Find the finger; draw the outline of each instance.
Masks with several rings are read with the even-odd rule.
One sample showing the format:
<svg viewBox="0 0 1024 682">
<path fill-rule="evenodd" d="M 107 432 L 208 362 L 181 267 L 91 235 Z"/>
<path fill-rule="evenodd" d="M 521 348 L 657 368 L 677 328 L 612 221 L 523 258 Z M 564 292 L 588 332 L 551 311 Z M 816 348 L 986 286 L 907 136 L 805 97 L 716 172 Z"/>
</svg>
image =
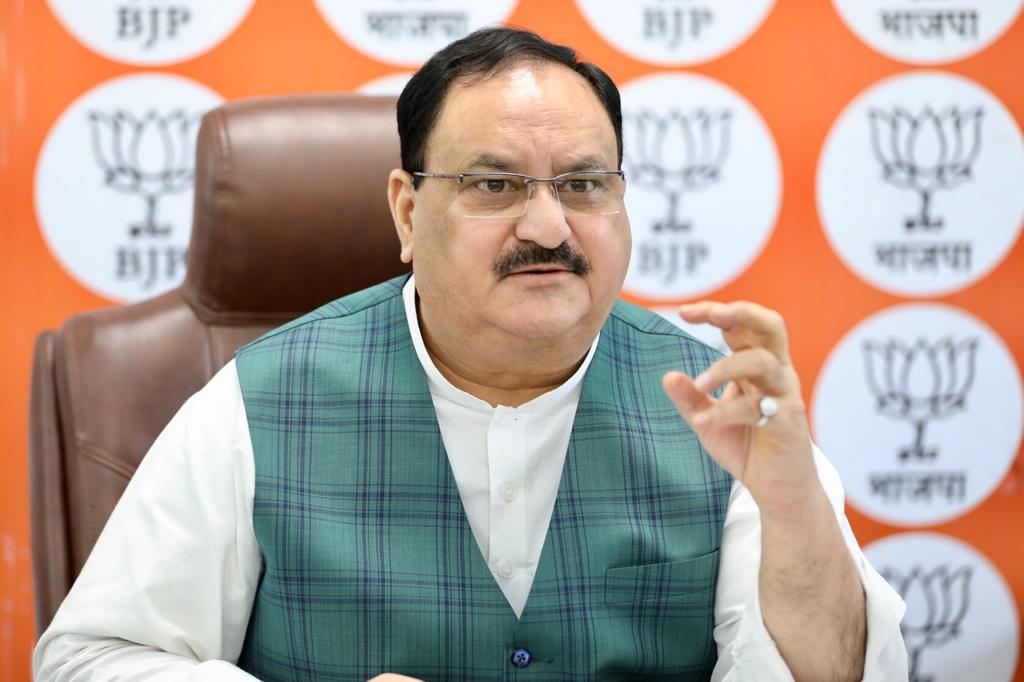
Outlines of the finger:
<svg viewBox="0 0 1024 682">
<path fill-rule="evenodd" d="M 709 393 L 728 382 L 744 382 L 756 387 L 760 392 L 775 395 L 787 394 L 791 388 L 786 370 L 777 357 L 765 348 L 749 348 L 721 358 L 711 365 L 693 381 L 695 388 L 704 393 Z"/>
<path fill-rule="evenodd" d="M 734 327 L 728 330 L 722 330 L 721 334 L 728 347 L 734 352 L 748 348 L 757 347 L 760 338 L 758 334 L 748 329 L 741 327 Z"/>
<path fill-rule="evenodd" d="M 668 396 L 685 420 L 690 421 L 692 416 L 711 407 L 715 401 L 709 395 L 696 389 L 691 378 L 680 372 L 674 371 L 666 373 L 663 379 L 663 388 Z"/>
<path fill-rule="evenodd" d="M 692 423 L 696 426 L 703 426 L 707 425 L 717 428 L 732 426 L 755 426 L 761 415 L 759 404 L 761 396 L 753 394 L 746 394 L 727 400 L 722 400 L 693 416 Z"/>
<path fill-rule="evenodd" d="M 737 326 L 744 326 L 758 333 L 775 332 L 781 321 L 781 316 L 775 311 L 755 303 L 747 301 L 722 302 L 714 301 L 700 301 L 694 303 L 684 304 L 679 307 L 679 314 L 688 322 L 711 324 L 724 330 Z"/>
<path fill-rule="evenodd" d="M 727 342 L 733 350 L 740 350 L 747 347 L 765 347 L 785 363 L 789 362 L 787 333 L 782 316 L 777 312 L 754 303 L 743 301 L 724 303 L 709 301 L 702 301 L 697 303 L 680 306 L 679 313 L 684 320 L 693 323 L 708 323 L 722 330 Z"/>
</svg>

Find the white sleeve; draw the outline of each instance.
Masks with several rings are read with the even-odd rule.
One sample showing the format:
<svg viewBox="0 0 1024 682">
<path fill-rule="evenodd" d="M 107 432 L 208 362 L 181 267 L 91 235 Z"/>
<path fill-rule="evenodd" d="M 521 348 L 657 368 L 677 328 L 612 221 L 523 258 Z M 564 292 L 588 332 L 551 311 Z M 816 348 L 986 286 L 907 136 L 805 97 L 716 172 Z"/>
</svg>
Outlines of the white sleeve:
<svg viewBox="0 0 1024 682">
<path fill-rule="evenodd" d="M 734 682 L 752 680 L 759 682 L 791 682 L 793 678 L 764 625 L 759 605 L 758 584 L 761 551 L 759 510 L 748 490 L 737 481 L 732 489 L 722 538 L 718 584 L 716 593 L 714 634 L 718 649 L 718 662 L 711 677 L 714 682 Z M 868 682 L 887 682 L 907 679 L 907 656 L 899 626 L 905 607 L 901 598 L 870 564 L 860 549 L 844 512 L 844 493 L 838 473 L 818 448 L 814 446 L 814 456 L 819 476 L 831 503 L 865 591 L 867 619 L 867 641 L 863 681 Z"/>
<path fill-rule="evenodd" d="M 240 653 L 261 568 L 261 556 L 251 523 L 255 480 L 252 447 L 233 360 L 181 408 L 150 449 L 121 497 L 73 587 L 37 644 L 32 662 L 36 681 L 169 679 L 194 680 L 255 680 L 233 665 Z"/>
</svg>

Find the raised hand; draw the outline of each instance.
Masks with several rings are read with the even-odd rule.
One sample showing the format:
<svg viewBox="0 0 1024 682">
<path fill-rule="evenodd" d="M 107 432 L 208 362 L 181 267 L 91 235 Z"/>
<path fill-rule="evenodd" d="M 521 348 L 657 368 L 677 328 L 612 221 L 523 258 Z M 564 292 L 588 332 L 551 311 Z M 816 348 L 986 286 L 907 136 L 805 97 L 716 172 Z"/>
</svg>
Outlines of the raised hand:
<svg viewBox="0 0 1024 682">
<path fill-rule="evenodd" d="M 790 360 L 787 335 L 782 317 L 776 312 L 750 302 L 723 303 L 704 301 L 679 307 L 681 318 L 692 323 L 708 323 L 720 328 L 733 354 L 718 360 L 694 380 L 680 372 L 668 372 L 663 379 L 664 389 L 681 414 L 691 425 L 706 449 L 719 464 L 747 487 L 762 511 L 786 511 L 806 498 L 807 491 L 820 487 L 814 465 L 806 411 L 801 396 L 799 380 Z M 719 399 L 710 395 L 727 382 L 727 387 Z M 778 407 L 774 415 L 764 419 L 772 407 Z"/>
</svg>

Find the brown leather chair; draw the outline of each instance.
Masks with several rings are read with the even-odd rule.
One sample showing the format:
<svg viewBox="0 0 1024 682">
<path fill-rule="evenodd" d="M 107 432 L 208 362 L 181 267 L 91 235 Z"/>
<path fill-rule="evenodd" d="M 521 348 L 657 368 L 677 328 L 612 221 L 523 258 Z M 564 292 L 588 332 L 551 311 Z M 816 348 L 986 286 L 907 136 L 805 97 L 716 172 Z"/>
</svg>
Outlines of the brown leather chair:
<svg viewBox="0 0 1024 682">
<path fill-rule="evenodd" d="M 347 95 L 315 95 L 257 99 L 230 103 L 207 114 L 199 131 L 194 217 L 186 280 L 179 288 L 158 297 L 132 305 L 89 312 L 71 317 L 58 332 L 43 332 L 37 340 L 32 377 L 29 454 L 33 564 L 37 632 L 46 628 L 81 568 L 115 504 L 148 448 L 179 407 L 231 358 L 235 349 L 259 335 L 332 299 L 404 272 L 386 198 L 387 173 L 400 164 L 394 98 Z"/>
</svg>

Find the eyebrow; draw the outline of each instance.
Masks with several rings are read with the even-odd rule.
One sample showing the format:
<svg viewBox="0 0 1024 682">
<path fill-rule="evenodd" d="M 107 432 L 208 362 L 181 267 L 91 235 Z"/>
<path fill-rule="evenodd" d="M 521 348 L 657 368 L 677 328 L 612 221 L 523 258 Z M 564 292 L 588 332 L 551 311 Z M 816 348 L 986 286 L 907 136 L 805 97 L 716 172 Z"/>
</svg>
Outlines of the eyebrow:
<svg viewBox="0 0 1024 682">
<path fill-rule="evenodd" d="M 611 169 L 600 157 L 593 155 L 587 155 L 576 160 L 566 166 L 562 173 L 580 171 Z"/>
<path fill-rule="evenodd" d="M 515 167 L 512 163 L 491 154 L 482 154 L 473 158 L 466 168 L 467 172 L 477 169 L 491 170 L 501 172 L 515 172 Z M 587 155 L 576 159 L 567 165 L 559 173 L 605 169 L 612 169 L 601 158 L 595 155 Z"/>
<path fill-rule="evenodd" d="M 496 156 L 488 154 L 482 154 L 473 158 L 466 168 L 467 170 L 482 169 L 504 172 L 512 172 L 514 169 L 512 164 Z"/>
</svg>

